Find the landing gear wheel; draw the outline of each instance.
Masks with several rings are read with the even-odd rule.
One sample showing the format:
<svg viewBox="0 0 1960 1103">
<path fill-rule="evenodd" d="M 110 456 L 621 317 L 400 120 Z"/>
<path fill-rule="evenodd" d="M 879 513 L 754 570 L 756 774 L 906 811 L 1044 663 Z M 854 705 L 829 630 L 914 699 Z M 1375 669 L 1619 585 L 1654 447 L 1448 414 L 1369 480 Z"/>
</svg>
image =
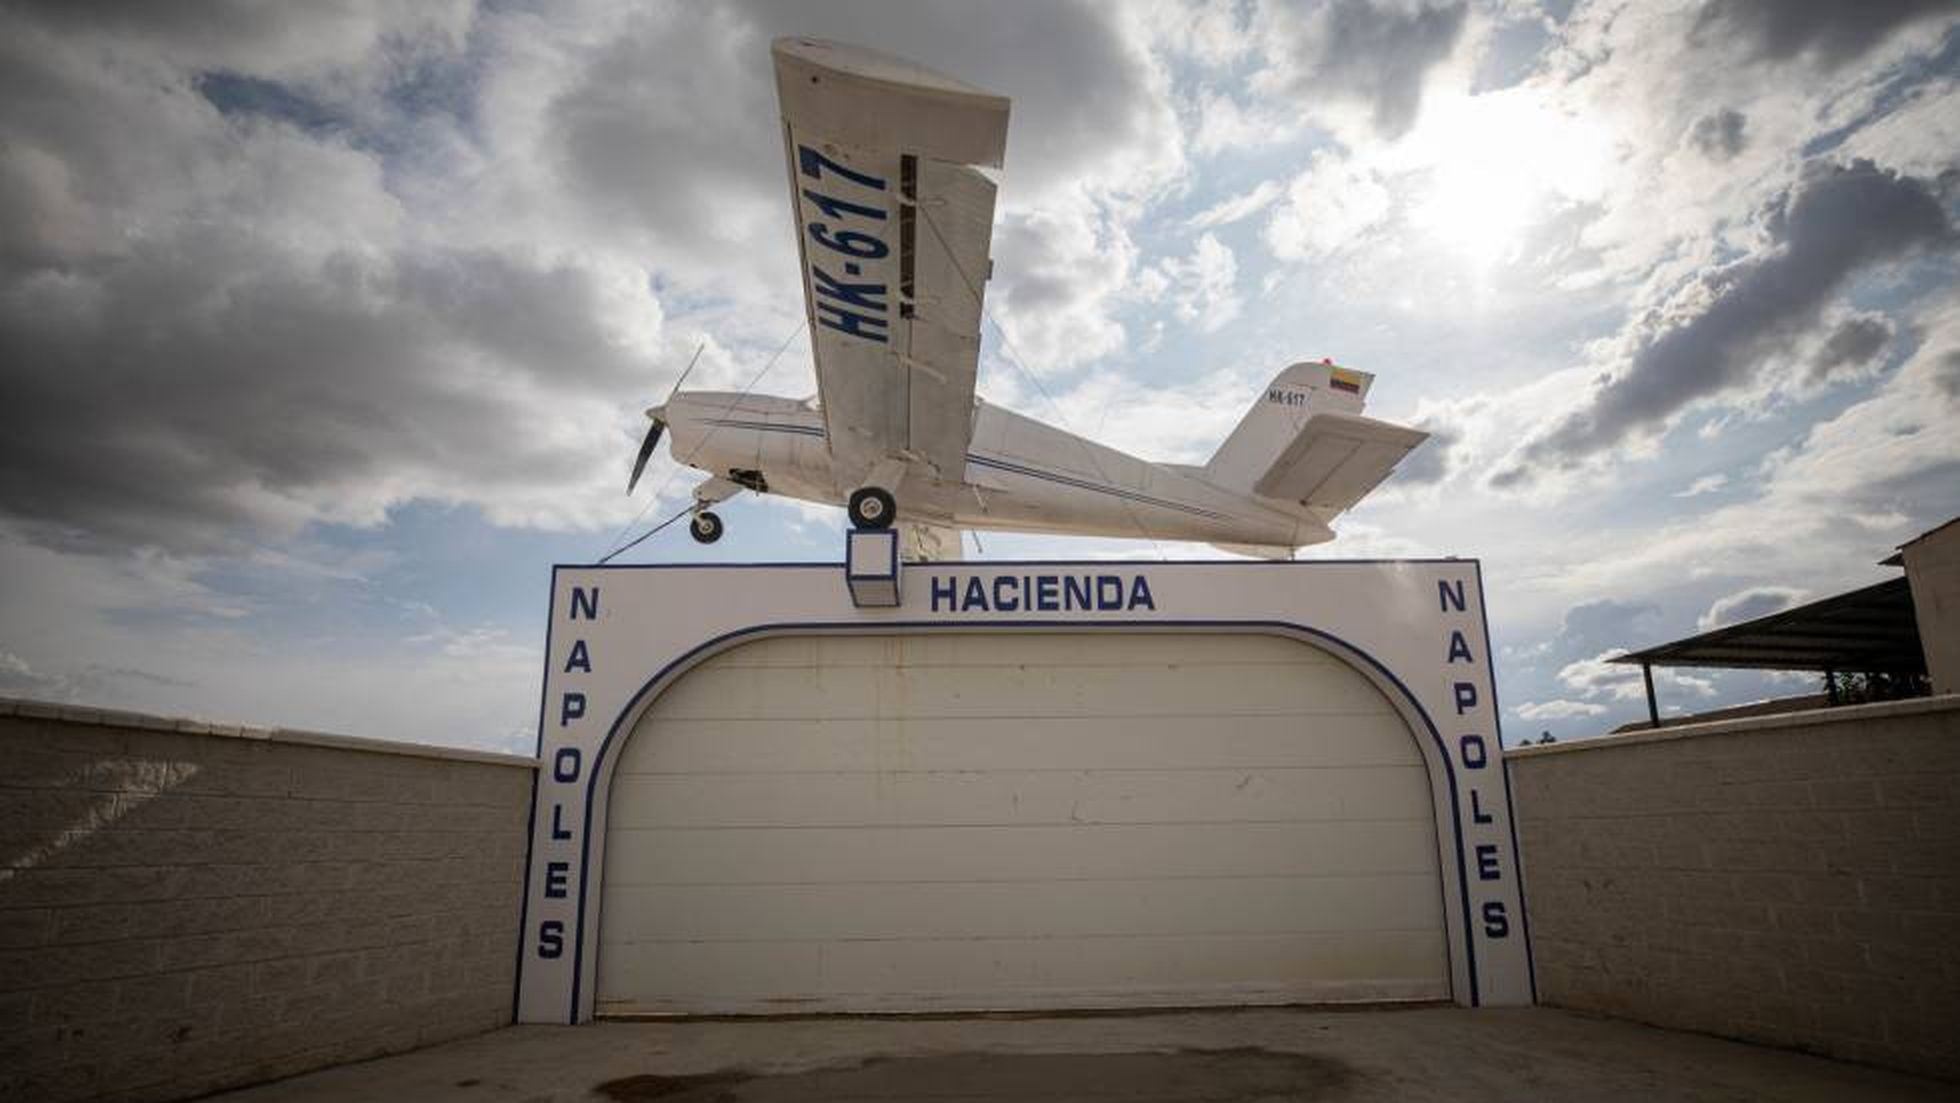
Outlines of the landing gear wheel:
<svg viewBox="0 0 1960 1103">
<path fill-rule="evenodd" d="M 720 539 L 724 531 L 724 525 L 718 515 L 711 511 L 704 510 L 694 515 L 690 523 L 690 533 L 695 541 L 702 544 L 712 544 Z"/>
<path fill-rule="evenodd" d="M 853 525 L 863 529 L 885 529 L 893 524 L 896 513 L 896 504 L 893 495 L 884 489 L 876 487 L 863 487 L 852 493 L 848 502 L 848 513 Z"/>
</svg>

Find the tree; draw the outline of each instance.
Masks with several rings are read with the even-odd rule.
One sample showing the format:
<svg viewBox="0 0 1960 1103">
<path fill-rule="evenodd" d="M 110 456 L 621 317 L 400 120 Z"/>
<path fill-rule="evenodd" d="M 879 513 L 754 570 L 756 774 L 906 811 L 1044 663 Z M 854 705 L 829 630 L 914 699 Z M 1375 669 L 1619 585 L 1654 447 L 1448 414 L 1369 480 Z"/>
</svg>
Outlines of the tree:
<svg viewBox="0 0 1960 1103">
<path fill-rule="evenodd" d="M 1927 675 L 1916 673 L 1861 672 L 1841 675 L 1825 674 L 1823 691 L 1838 704 L 1860 704 L 1930 696 L 1931 688 Z"/>
</svg>

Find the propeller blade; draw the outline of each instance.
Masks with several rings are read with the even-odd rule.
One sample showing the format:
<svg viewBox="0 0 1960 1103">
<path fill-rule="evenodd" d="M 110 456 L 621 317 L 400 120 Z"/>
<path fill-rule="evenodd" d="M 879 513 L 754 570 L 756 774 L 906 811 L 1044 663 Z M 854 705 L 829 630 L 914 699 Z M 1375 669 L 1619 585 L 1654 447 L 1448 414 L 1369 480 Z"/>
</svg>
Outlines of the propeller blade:
<svg viewBox="0 0 1960 1103">
<path fill-rule="evenodd" d="M 683 382 L 695 367 L 705 347 L 705 341 L 697 345 L 697 349 L 671 389 L 668 397 L 669 401 L 677 394 Z"/>
<path fill-rule="evenodd" d="M 628 490 L 629 496 L 637 484 L 662 436 L 665 426 L 664 420 L 654 419 L 640 448 L 629 479 Z"/>
<path fill-rule="evenodd" d="M 663 416 L 665 404 L 649 411 L 652 423 L 638 453 L 629 479 L 628 490 L 629 496 L 641 477 L 667 425 Z M 679 391 L 681 384 L 694 368 L 705 348 L 705 342 L 698 344 L 695 352 L 669 392 L 669 401 Z"/>
</svg>

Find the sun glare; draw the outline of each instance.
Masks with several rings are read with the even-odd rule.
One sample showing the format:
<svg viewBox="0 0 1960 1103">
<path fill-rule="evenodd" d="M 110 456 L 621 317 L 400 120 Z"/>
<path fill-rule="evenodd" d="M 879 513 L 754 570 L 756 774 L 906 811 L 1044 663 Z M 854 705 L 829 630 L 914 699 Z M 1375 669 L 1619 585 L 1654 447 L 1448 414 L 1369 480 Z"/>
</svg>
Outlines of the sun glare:
<svg viewBox="0 0 1960 1103">
<path fill-rule="evenodd" d="M 1522 86 L 1476 96 L 1458 97 L 1435 104 L 1416 131 L 1402 145 L 1404 167 L 1425 179 L 1411 208 L 1411 224 L 1450 251 L 1481 269 L 1517 260 L 1528 233 L 1562 200 L 1597 195 L 1607 168 L 1611 143 L 1607 134 L 1549 103 L 1537 89 Z"/>
</svg>

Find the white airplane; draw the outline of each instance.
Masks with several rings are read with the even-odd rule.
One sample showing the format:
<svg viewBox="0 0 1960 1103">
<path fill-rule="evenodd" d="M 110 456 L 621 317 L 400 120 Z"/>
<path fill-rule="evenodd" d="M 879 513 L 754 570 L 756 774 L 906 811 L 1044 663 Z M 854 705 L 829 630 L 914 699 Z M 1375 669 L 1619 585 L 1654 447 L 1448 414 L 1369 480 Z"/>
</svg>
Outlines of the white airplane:
<svg viewBox="0 0 1960 1103">
<path fill-rule="evenodd" d="M 1325 362 L 1289 365 L 1259 396 L 1211 460 L 1202 467 L 1149 462 L 981 401 L 975 395 L 984 282 L 988 278 L 995 184 L 974 166 L 1001 166 L 1010 102 L 895 57 L 821 40 L 789 37 L 772 45 L 819 393 L 814 399 L 679 390 L 646 413 L 652 422 L 632 469 L 629 494 L 666 429 L 675 460 L 712 476 L 695 489 L 691 533 L 702 544 L 720 539 L 724 525 L 710 507 L 745 489 L 845 507 L 859 528 L 901 527 L 908 558 L 958 559 L 961 528 L 1208 542 L 1233 552 L 1276 559 L 1334 536 L 1328 524 L 1377 486 L 1427 433 L 1360 416 L 1373 376 Z"/>
</svg>

